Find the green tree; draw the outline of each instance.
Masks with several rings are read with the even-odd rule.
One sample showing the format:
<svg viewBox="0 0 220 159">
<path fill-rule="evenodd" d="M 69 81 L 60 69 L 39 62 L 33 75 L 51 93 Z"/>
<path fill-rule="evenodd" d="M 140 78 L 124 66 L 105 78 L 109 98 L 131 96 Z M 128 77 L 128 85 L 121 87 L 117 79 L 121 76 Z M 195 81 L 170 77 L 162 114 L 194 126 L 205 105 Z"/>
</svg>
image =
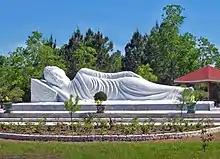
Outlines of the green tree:
<svg viewBox="0 0 220 159">
<path fill-rule="evenodd" d="M 1 55 L 0 56 L 0 66 L 4 66 L 6 64 L 7 58 L 5 56 Z"/>
<path fill-rule="evenodd" d="M 56 43 L 56 38 L 55 41 L 52 35 L 51 35 L 49 39 L 46 39 L 43 41 L 44 45 L 49 46 L 53 49 L 56 49 L 57 44 Z"/>
<path fill-rule="evenodd" d="M 183 24 L 183 21 L 185 17 L 181 15 L 183 9 L 181 6 L 177 5 L 169 5 L 163 8 L 165 13 L 162 16 L 162 21 L 159 27 L 159 29 L 155 29 L 152 33 L 154 34 L 148 39 L 152 38 L 151 40 L 153 48 L 155 51 L 155 53 L 153 53 L 154 57 L 156 56 L 160 57 L 157 61 L 153 61 L 158 63 L 157 67 L 155 63 L 151 65 L 158 68 L 158 72 L 159 73 L 155 74 L 159 76 L 159 82 L 167 84 L 172 84 L 175 77 L 174 72 L 174 71 L 176 67 L 176 61 L 179 60 L 178 53 L 178 47 L 180 39 L 179 27 Z M 155 44 L 152 42 L 156 42 Z"/>
<path fill-rule="evenodd" d="M 90 47 L 85 46 L 82 42 L 80 45 L 79 43 L 80 47 L 81 48 L 76 49 L 76 50 L 73 54 L 73 58 L 75 61 L 77 69 L 84 68 L 86 68 L 95 69 L 96 55 L 96 50 Z"/>
<path fill-rule="evenodd" d="M 207 38 L 200 37 L 197 41 L 198 45 L 198 52 L 197 52 L 199 55 L 198 62 L 199 60 L 199 67 L 203 67 L 209 65 L 216 64 L 217 68 L 218 67 L 220 66 L 220 55 L 218 50 L 213 43 L 212 45 Z"/>
<path fill-rule="evenodd" d="M 77 95 L 75 99 L 73 99 L 73 95 L 70 95 L 70 98 L 64 102 L 65 107 L 67 111 L 69 111 L 71 118 L 71 122 L 72 124 L 73 114 L 73 113 L 80 110 L 81 108 L 81 107 L 79 104 L 78 106 L 79 98 Z"/>
<path fill-rule="evenodd" d="M 216 47 L 212 44 L 205 38 L 198 38 L 190 33 L 186 33 L 180 34 L 180 28 L 183 24 L 185 18 L 182 14 L 184 9 L 179 5 L 167 5 L 164 9 L 164 13 L 162 16 L 162 20 L 160 24 L 156 23 L 156 24 L 152 29 L 150 33 L 147 37 L 144 53 L 142 57 L 142 64 L 146 64 L 149 63 L 152 69 L 154 74 L 158 77 L 158 82 L 165 84 L 173 84 L 174 79 L 178 77 L 193 71 L 199 68 L 209 64 L 216 64 L 218 67 L 219 59 L 219 53 Z"/>
<path fill-rule="evenodd" d="M 136 72 L 135 71 L 138 66 L 142 64 L 142 58 L 144 54 L 145 45 L 146 41 L 146 37 L 142 36 L 140 32 L 137 30 L 138 31 L 134 32 L 130 41 L 125 47 L 125 56 L 123 60 L 123 70 L 130 71 Z"/>
<path fill-rule="evenodd" d="M 110 61 L 110 52 L 112 52 L 114 46 L 112 41 L 110 41 L 108 37 L 103 35 L 103 34 L 101 31 L 93 32 L 91 28 L 89 28 L 86 33 L 84 40 L 85 45 L 94 48 L 96 51 L 96 66 L 95 64 L 96 70 L 107 72 L 108 72 L 108 69 L 111 64 Z"/>
<path fill-rule="evenodd" d="M 41 33 L 34 31 L 36 32 L 32 32 L 32 35 L 28 37 L 27 42 L 26 40 L 27 47 L 23 48 L 21 47 L 17 48 L 14 52 L 9 53 L 8 64 L 7 68 L 8 66 L 9 71 L 6 73 L 7 77 L 11 78 L 11 87 L 17 87 L 24 91 L 25 93 L 23 97 L 24 102 L 25 101 L 30 101 L 30 86 L 31 78 L 42 79 L 43 71 L 44 67 L 48 66 L 49 65 L 57 66 L 63 69 L 65 69 L 64 61 L 57 55 L 53 48 L 49 47 L 51 46 L 44 45 L 44 41 L 43 36 Z"/>
<path fill-rule="evenodd" d="M 181 118 L 183 118 L 183 112 L 184 108 L 190 105 L 194 102 L 193 93 L 191 90 L 184 88 L 183 92 L 182 93 L 182 97 L 180 101 L 180 104 L 178 104 L 179 109 L 180 107 L 181 113 Z"/>
<path fill-rule="evenodd" d="M 65 62 L 66 64 L 67 69 L 66 73 L 69 78 L 72 79 L 73 79 L 78 69 L 76 65 L 76 59 L 74 57 L 74 52 L 78 49 L 80 48 L 80 43 L 83 43 L 83 35 L 78 27 L 74 32 L 73 34 L 68 41 L 68 43 L 63 45 L 59 51 L 59 54 Z"/>
<path fill-rule="evenodd" d="M 89 28 L 85 34 L 85 35 L 82 34 L 79 28 L 78 27 L 69 40 L 68 44 L 65 44 L 60 50 L 60 54 L 67 64 L 67 76 L 72 79 L 75 75 L 78 70 L 83 66 L 85 67 L 94 68 L 99 71 L 110 72 L 121 70 L 119 52 L 115 53 L 112 54 L 114 55 L 110 55 L 113 49 L 113 42 L 109 40 L 109 38 L 105 36 L 99 31 L 95 32 L 90 28 Z M 95 59 L 95 63 L 94 66 L 89 61 L 89 64 L 80 64 L 76 57 L 80 57 L 81 62 L 84 58 L 83 57 L 86 52 L 86 57 L 92 57 L 91 62 Z M 93 49 L 95 50 L 91 50 L 91 48 Z"/>
<path fill-rule="evenodd" d="M 0 80 L 0 95 L 4 95 L 8 96 L 11 100 L 13 102 L 18 102 L 22 101 L 22 98 L 24 94 L 24 91 L 18 86 L 21 85 L 21 78 L 20 74 L 21 70 L 20 70 L 15 67 L 9 66 L 8 60 L 6 60 L 4 65 L 0 67 L 0 75 L 1 73 Z"/>
<path fill-rule="evenodd" d="M 109 58 L 109 64 L 108 64 L 109 66 L 106 70 L 106 72 L 120 72 L 122 69 L 122 57 L 123 59 L 121 52 L 122 51 L 117 50 L 117 51 L 111 54 Z"/>
<path fill-rule="evenodd" d="M 158 80 L 157 76 L 152 73 L 153 71 L 150 67 L 150 65 L 148 64 L 144 65 L 141 65 L 137 67 L 136 72 L 136 73 L 145 79 L 152 82 L 156 82 Z"/>
</svg>

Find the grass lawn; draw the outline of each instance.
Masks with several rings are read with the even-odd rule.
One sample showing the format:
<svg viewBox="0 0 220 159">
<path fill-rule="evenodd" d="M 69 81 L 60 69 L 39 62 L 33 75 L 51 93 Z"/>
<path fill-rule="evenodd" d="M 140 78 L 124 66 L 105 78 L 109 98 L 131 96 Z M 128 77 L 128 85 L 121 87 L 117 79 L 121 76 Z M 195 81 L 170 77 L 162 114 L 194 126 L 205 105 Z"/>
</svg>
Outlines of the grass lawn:
<svg viewBox="0 0 220 159">
<path fill-rule="evenodd" d="M 179 140 L 179 141 L 152 142 L 136 142 L 128 143 L 130 142 L 122 143 L 117 142 L 113 143 L 109 143 L 105 142 L 101 143 L 69 143 L 47 142 L 21 142 L 2 140 L 0 142 L 0 158 L 11 159 L 33 159 L 95 159 L 165 159 L 189 159 L 193 158 L 204 159 L 220 159 L 220 141 L 213 141 L 208 148 L 208 151 L 205 153 L 201 151 L 201 143 L 197 139 L 194 141 L 188 141 L 190 140 L 183 141 Z"/>
<path fill-rule="evenodd" d="M 166 140 L 162 141 L 142 142 L 105 142 L 83 143 L 42 142 L 28 142 L 22 141 L 4 140 L 0 140 L 0 159 L 51 159 L 220 159 L 220 133 L 216 133 L 218 134 L 214 134 L 214 140 L 209 145 L 207 152 L 204 153 L 201 148 L 201 142 L 199 137 L 190 138 L 181 140 Z"/>
</svg>

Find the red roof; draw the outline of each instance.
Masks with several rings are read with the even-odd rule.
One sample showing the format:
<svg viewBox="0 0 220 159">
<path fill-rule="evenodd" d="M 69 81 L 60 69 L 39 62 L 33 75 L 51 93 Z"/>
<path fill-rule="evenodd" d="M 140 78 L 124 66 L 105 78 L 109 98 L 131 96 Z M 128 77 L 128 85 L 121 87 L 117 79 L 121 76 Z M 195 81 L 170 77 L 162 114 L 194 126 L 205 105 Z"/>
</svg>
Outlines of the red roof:
<svg viewBox="0 0 220 159">
<path fill-rule="evenodd" d="M 208 81 L 213 82 L 220 82 L 220 69 L 209 66 L 207 66 L 202 68 L 201 68 L 195 71 L 178 78 L 174 80 L 174 83 L 193 83 L 210 82 Z"/>
</svg>

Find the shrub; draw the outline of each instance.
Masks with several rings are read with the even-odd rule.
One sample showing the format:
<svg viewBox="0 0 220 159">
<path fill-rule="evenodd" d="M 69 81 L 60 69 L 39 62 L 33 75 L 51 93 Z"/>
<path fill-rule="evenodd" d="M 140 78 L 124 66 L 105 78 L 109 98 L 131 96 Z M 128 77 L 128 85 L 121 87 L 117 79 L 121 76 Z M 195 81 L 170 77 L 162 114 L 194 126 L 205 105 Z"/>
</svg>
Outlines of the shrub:
<svg viewBox="0 0 220 159">
<path fill-rule="evenodd" d="M 143 78 L 152 82 L 156 82 L 158 79 L 158 77 L 157 76 L 153 74 L 153 71 L 149 64 L 143 65 L 143 64 L 139 66 L 138 66 L 136 70 L 136 73 L 142 77 Z"/>
<path fill-rule="evenodd" d="M 208 133 L 206 129 L 204 127 L 201 131 L 201 137 L 200 137 L 202 141 L 202 145 L 201 146 L 203 151 L 206 152 L 208 145 L 208 143 L 212 141 L 214 138 L 213 134 L 212 133 Z"/>
<path fill-rule="evenodd" d="M 79 98 L 80 97 L 76 96 L 75 101 L 74 103 L 73 100 L 73 95 L 70 95 L 70 98 L 64 102 L 65 107 L 68 112 L 69 110 L 70 117 L 71 115 L 71 122 L 72 124 L 73 113 L 77 111 L 81 110 L 81 106 L 79 104 L 78 106 Z"/>
<path fill-rule="evenodd" d="M 104 92 L 100 91 L 101 92 L 97 92 L 94 96 L 94 98 L 95 102 L 99 104 L 102 103 L 102 102 L 107 100 L 107 96 Z"/>
<path fill-rule="evenodd" d="M 22 96 L 24 95 L 24 91 L 22 90 L 18 87 L 16 87 L 12 89 L 8 89 L 4 87 L 2 88 L 0 88 L 0 94 L 3 95 L 4 95 L 10 98 L 12 102 L 16 103 L 17 102 L 21 102 L 22 100 Z"/>
<path fill-rule="evenodd" d="M 4 95 L 2 96 L 0 96 L 0 103 L 6 103 L 11 101 L 8 96 Z"/>
</svg>

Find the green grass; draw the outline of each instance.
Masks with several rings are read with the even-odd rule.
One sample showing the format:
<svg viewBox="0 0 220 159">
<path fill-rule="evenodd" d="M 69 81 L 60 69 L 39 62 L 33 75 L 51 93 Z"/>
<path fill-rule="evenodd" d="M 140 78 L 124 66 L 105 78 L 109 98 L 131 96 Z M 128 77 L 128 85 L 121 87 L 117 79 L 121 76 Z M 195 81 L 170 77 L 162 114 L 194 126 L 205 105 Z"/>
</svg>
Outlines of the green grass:
<svg viewBox="0 0 220 159">
<path fill-rule="evenodd" d="M 205 153 L 201 151 L 201 142 L 158 142 L 150 143 L 144 142 L 134 143 L 97 143 L 59 143 L 51 142 L 47 143 L 39 142 L 12 142 L 0 141 L 0 156 L 26 156 L 26 158 L 43 159 L 51 158 L 58 159 L 191 159 L 195 158 L 200 159 L 220 159 L 220 142 L 212 142 L 208 148 L 207 152 Z M 19 157 L 16 158 L 19 159 Z"/>
</svg>

